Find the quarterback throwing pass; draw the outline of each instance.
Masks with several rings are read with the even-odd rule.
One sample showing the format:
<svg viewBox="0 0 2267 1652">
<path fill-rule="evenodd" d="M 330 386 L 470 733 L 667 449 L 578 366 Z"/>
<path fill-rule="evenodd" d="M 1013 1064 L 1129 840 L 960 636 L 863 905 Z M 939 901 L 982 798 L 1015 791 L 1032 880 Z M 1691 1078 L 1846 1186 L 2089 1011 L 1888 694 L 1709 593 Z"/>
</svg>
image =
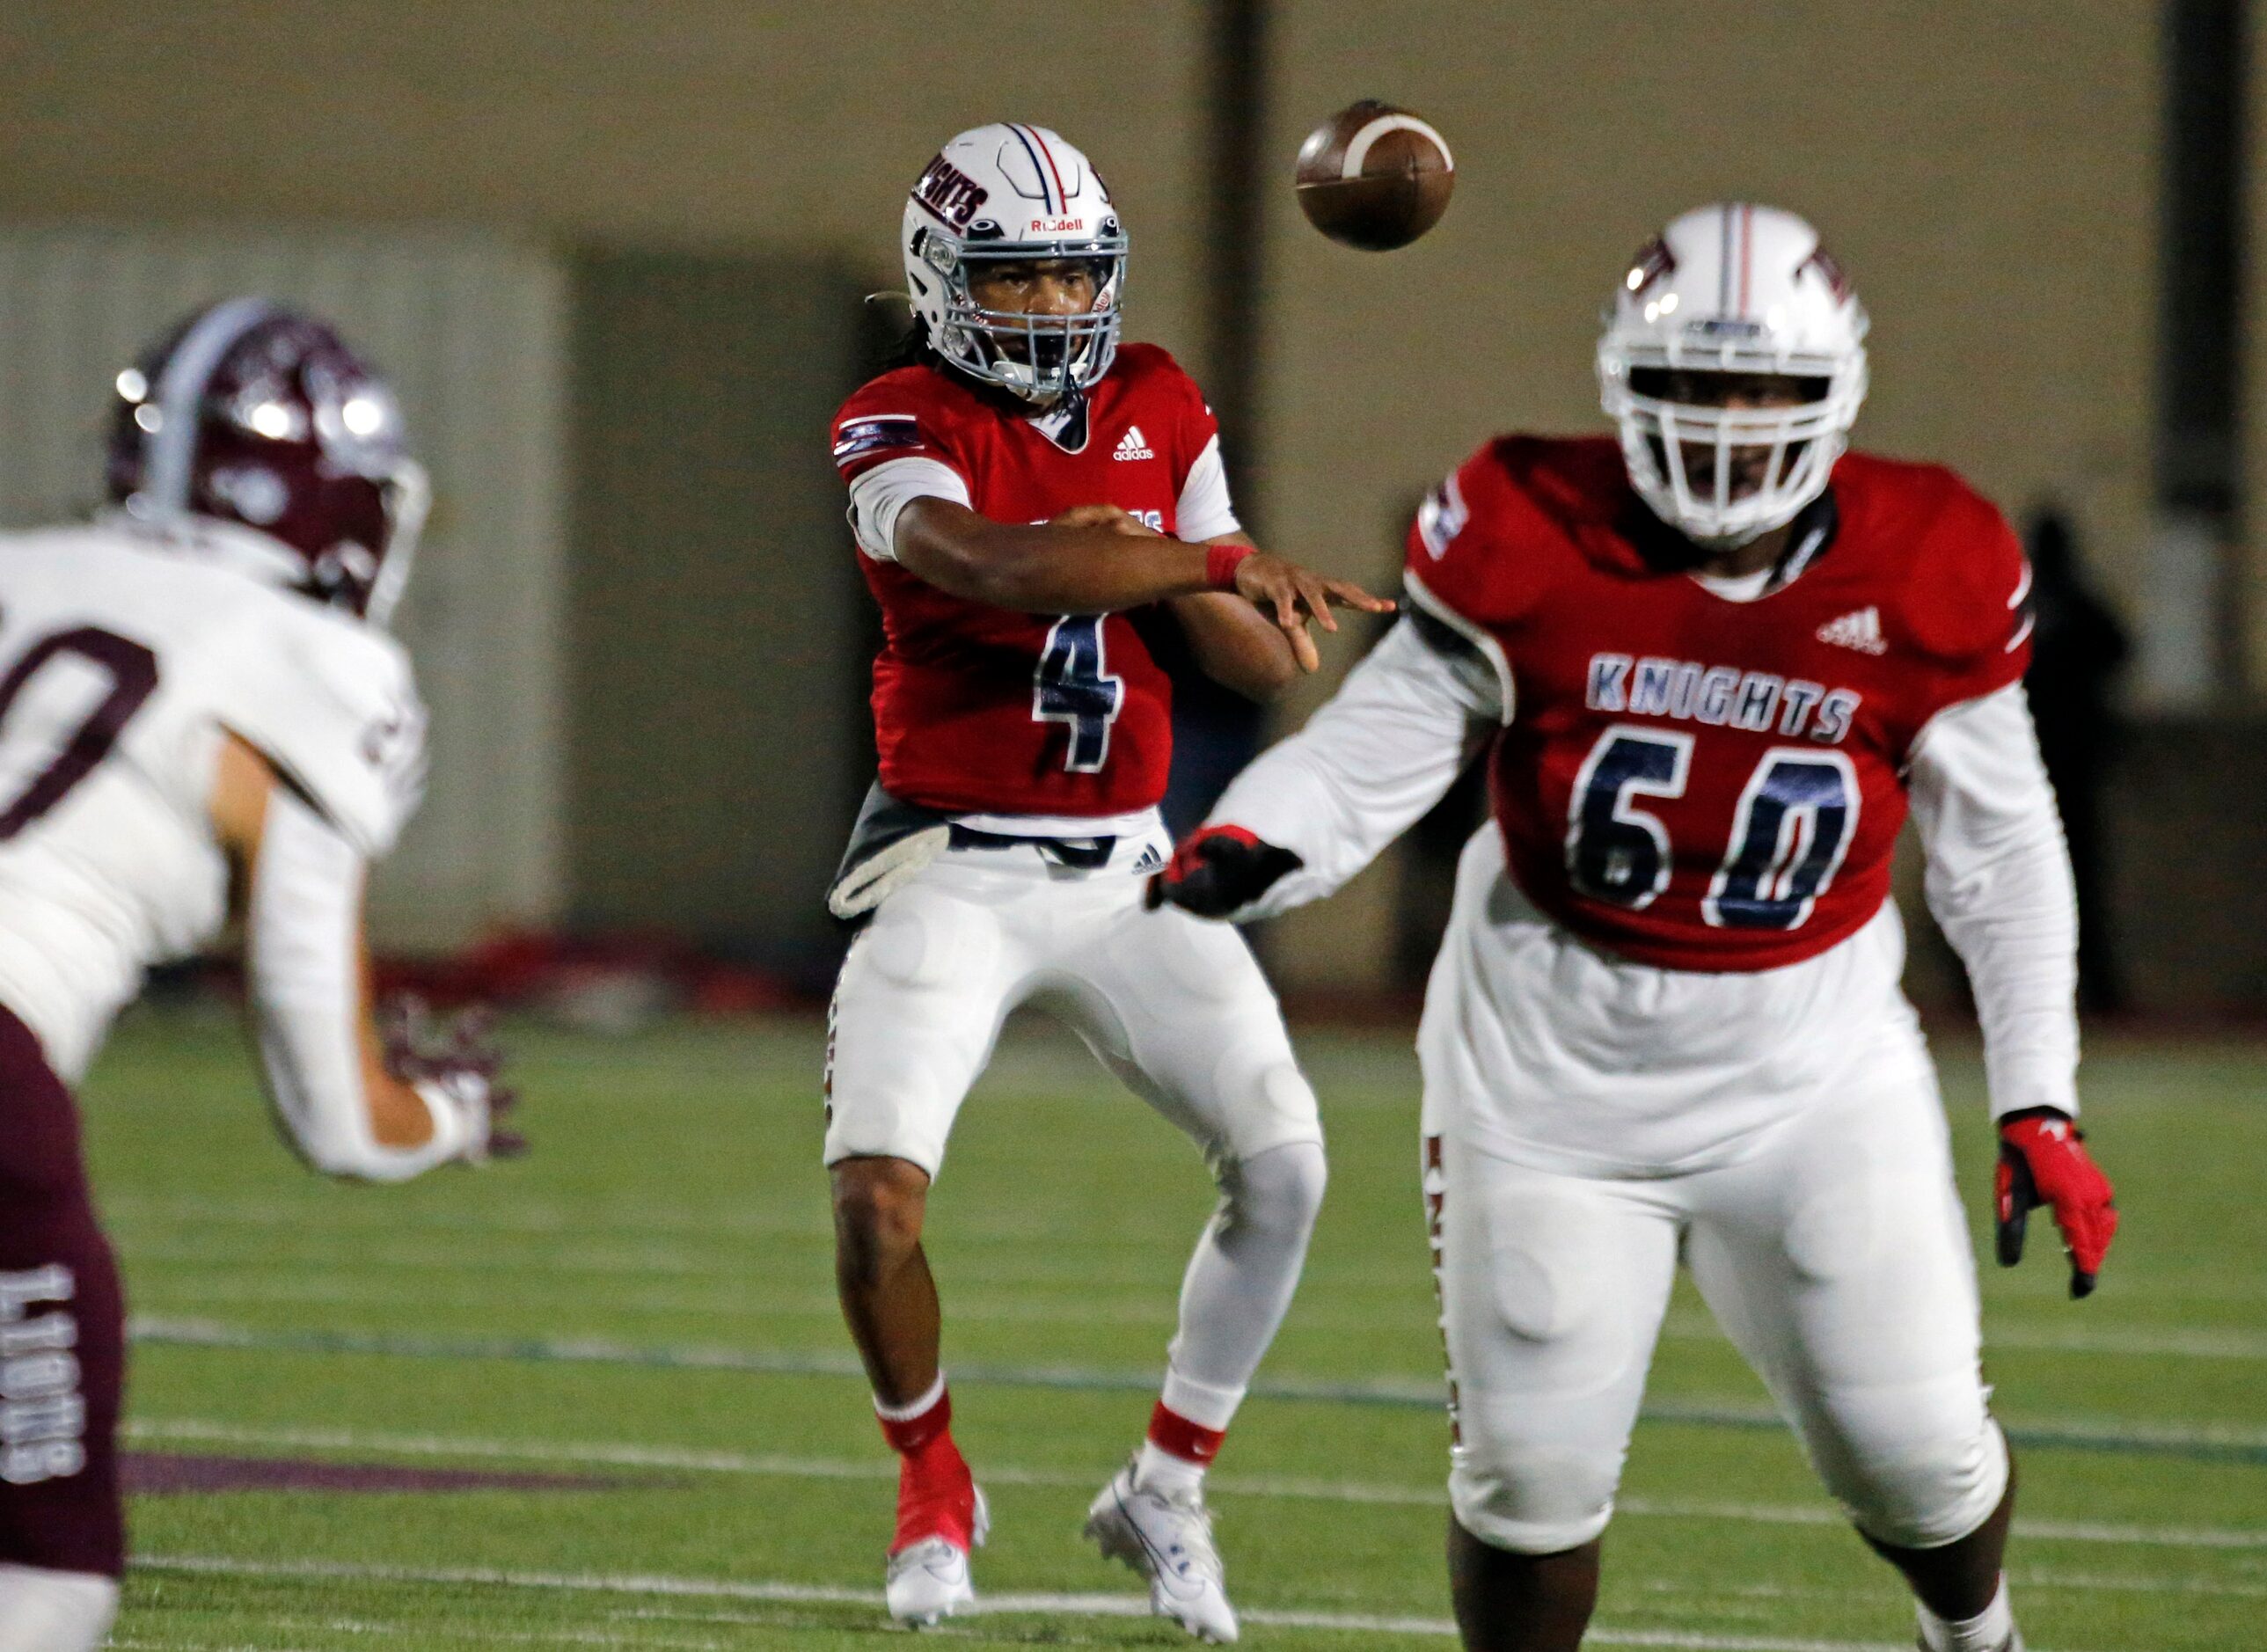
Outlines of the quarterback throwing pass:
<svg viewBox="0 0 2267 1652">
<path fill-rule="evenodd" d="M 986 1536 L 986 1504 L 950 1435 L 935 1287 L 919 1242 L 924 1209 L 956 1113 L 1011 1009 L 1042 1003 L 1073 1026 L 1100 1060 L 1205 1151 L 1222 1195 L 1187 1270 L 1163 1392 L 1135 1457 L 1093 1501 L 1087 1534 L 1147 1576 L 1156 1612 L 1214 1641 L 1238 1633 L 1201 1494 L 1204 1473 L 1291 1298 L 1324 1183 L 1320 1121 L 1270 990 L 1240 937 L 1176 912 L 1144 911 L 1141 883 L 1171 849 L 1157 811 L 1171 761 L 1170 685 L 1146 637 L 1178 627 L 1200 667 L 1228 686 L 1266 699 L 1317 661 L 1308 620 L 1332 628 L 1332 602 L 1382 612 L 1392 605 L 1251 547 L 1234 516 L 1210 408 L 1163 349 L 1119 341 L 1128 241 L 1107 189 L 1086 156 L 1045 128 L 1002 122 L 953 137 L 916 181 L 902 216 L 901 250 L 916 325 L 899 365 L 850 397 L 832 431 L 863 572 L 884 620 L 872 688 L 880 769 L 830 899 L 836 915 L 860 923 L 832 1004 L 825 1160 L 832 1168 L 841 1302 L 902 1471 L 886 1599 L 896 1619 L 930 1623 L 972 1601 L 968 1552 Z"/>
<path fill-rule="evenodd" d="M 1863 1536 L 1911 1581 L 1926 1652 L 2016 1652 L 2021 1645 L 1999 1569 L 2013 1505 L 2010 1458 L 1979 1376 L 1978 1296 L 1933 1070 L 1900 980 L 1904 943 L 1889 888 L 1892 845 L 1910 812 L 1926 850 L 1926 899 L 1972 977 L 2003 1152 L 1997 1192 L 2006 1260 L 2034 1203 L 2051 1203 L 2072 1256 L 2073 1295 L 2090 1290 L 2116 1222 L 2109 1187 L 2078 1140 L 2073 883 L 2024 696 L 2029 573 L 2001 517 L 1950 471 L 1844 452 L 1867 387 L 1864 310 L 1808 223 L 1772 208 L 1727 202 L 1683 215 L 1637 254 L 1615 290 L 1596 363 L 1619 439 L 1493 439 L 1432 492 L 1409 535 L 1406 615 L 1304 730 L 1248 768 L 1156 883 L 1157 896 L 1207 916 L 1260 917 L 1331 893 L 1429 808 L 1476 753 L 1486 750 L 1494 819 L 1467 844 L 1421 1026 L 1423 1174 L 1451 1371 L 1451 1585 L 1466 1644 L 1494 1652 L 1561 1652 L 1580 1643 L 1596 1596 L 1600 1546 L 1679 1259 Z"/>
</svg>

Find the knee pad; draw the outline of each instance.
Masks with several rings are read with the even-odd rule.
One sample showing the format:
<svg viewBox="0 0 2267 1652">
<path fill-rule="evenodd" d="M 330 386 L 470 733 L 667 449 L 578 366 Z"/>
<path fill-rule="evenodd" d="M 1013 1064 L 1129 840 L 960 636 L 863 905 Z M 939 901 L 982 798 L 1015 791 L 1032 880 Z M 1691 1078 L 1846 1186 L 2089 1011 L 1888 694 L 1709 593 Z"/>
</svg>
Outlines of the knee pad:
<svg viewBox="0 0 2267 1652">
<path fill-rule="evenodd" d="M 1312 1142 L 1294 1142 L 1224 1164 L 1219 1171 L 1224 1225 L 1232 1231 L 1251 1230 L 1302 1237 L 1310 1231 L 1318 1215 L 1327 1180 L 1327 1163 L 1322 1144 Z"/>
<path fill-rule="evenodd" d="M 1549 1554 L 1579 1546 L 1599 1536 L 1609 1524 L 1622 1465 L 1618 1452 L 1541 1444 L 1529 1439 L 1515 1444 L 1496 1438 L 1468 1405 L 1461 1414 L 1462 1442 L 1454 1451 L 1449 1486 L 1451 1508 L 1460 1526 L 1490 1547 L 1526 1554 Z"/>
<path fill-rule="evenodd" d="M 1804 1430 L 1814 1464 L 1828 1487 L 1861 1532 L 1891 1546 L 1924 1549 L 1942 1546 L 1975 1531 L 1999 1504 L 2009 1483 L 2009 1455 L 1998 1424 L 1980 1409 L 1972 1381 L 1961 1396 L 1908 1389 L 1832 1397 L 1830 1419 Z"/>
<path fill-rule="evenodd" d="M 1250 1164 L 1288 1144 L 1302 1143 L 1319 1146 L 1322 1137 L 1318 1104 L 1310 1085 L 1288 1053 L 1244 1043 L 1225 1054 L 1212 1078 L 1213 1090 L 1222 1104 L 1224 1141 L 1215 1144 L 1214 1152 Z"/>
</svg>

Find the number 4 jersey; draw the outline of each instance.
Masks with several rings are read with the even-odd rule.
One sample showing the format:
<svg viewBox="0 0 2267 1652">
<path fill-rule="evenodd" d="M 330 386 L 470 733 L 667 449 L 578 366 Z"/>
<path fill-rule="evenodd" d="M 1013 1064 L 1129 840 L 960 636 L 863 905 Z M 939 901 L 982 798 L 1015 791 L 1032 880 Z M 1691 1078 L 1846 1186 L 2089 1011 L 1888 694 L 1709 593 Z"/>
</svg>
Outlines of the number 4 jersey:
<svg viewBox="0 0 2267 1652">
<path fill-rule="evenodd" d="M 0 1000 L 33 1028 L 58 1073 L 75 1080 L 148 964 L 190 953 L 215 936 L 225 918 L 229 871 L 209 823 L 209 799 L 224 730 L 253 745 L 365 855 L 385 853 L 415 805 L 422 783 L 423 723 L 407 657 L 394 640 L 366 622 L 235 572 L 167 536 L 98 525 L 0 536 Z"/>
<path fill-rule="evenodd" d="M 1163 534 L 1200 541 L 1236 531 L 1218 456 L 1216 425 L 1196 385 L 1163 349 L 1127 343 L 1105 376 L 1067 415 L 1036 419 L 930 364 L 902 368 L 869 382 L 846 402 L 833 426 L 833 458 L 850 489 L 852 519 L 865 576 L 882 610 L 885 642 L 875 662 L 873 694 L 881 784 L 893 797 L 942 811 L 1085 819 L 1125 815 L 1153 807 L 1163 795 L 1170 760 L 1170 686 L 1129 614 L 1037 616 L 951 596 L 897 564 L 892 544 L 897 511 L 916 496 L 944 497 L 1001 523 L 1042 523 L 1077 505 L 1115 504 Z"/>
<path fill-rule="evenodd" d="M 1512 711 L 1492 760 L 1491 787 L 1510 875 L 1537 907 L 1573 933 L 1639 963 L 1705 973 L 1766 971 L 1819 954 L 1864 927 L 1889 897 L 1892 850 L 1908 807 L 1904 772 L 1920 731 L 1939 713 L 2019 681 L 2029 655 L 2028 573 L 2015 540 L 1994 509 L 1947 470 L 1846 454 L 1828 491 L 1796 520 L 1785 559 L 1750 591 L 1713 588 L 1684 571 L 1691 550 L 1644 511 L 1612 442 L 1513 437 L 1490 443 L 1434 493 L 1411 533 L 1407 575 L 1415 607 L 1480 646 L 1507 675 Z"/>
</svg>

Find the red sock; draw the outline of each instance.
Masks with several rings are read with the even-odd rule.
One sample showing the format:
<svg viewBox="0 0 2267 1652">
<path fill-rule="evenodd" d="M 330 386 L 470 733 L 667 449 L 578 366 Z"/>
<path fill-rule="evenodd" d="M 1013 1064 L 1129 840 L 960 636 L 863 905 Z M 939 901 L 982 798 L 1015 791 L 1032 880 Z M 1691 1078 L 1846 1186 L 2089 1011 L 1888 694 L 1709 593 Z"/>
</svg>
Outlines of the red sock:
<svg viewBox="0 0 2267 1652">
<path fill-rule="evenodd" d="M 890 1552 L 892 1555 L 928 1538 L 941 1536 L 965 1550 L 972 1546 L 974 1524 L 974 1490 L 972 1473 L 950 1436 L 950 1395 L 944 1391 L 935 1403 L 915 1417 L 899 1421 L 879 1418 L 884 1436 L 901 1457 L 896 1529 Z"/>
<path fill-rule="evenodd" d="M 1205 1428 L 1172 1411 L 1161 1399 L 1154 1407 L 1147 1435 L 1148 1443 L 1165 1453 L 1205 1468 L 1210 1466 L 1224 1443 L 1225 1430 Z"/>
</svg>

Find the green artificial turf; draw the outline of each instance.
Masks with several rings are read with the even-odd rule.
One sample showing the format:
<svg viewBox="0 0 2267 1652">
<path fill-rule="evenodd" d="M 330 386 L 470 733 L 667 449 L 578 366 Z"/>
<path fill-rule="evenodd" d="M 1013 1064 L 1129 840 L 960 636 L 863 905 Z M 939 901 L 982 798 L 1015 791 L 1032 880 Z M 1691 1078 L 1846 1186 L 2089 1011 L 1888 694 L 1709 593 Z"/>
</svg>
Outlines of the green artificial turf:
<svg viewBox="0 0 2267 1652">
<path fill-rule="evenodd" d="M 555 1474 L 537 1488 L 429 1491 L 231 1490 L 140 1497 L 120 1646 L 174 1648 L 559 1646 L 797 1648 L 873 1646 L 893 1474 L 833 1303 L 813 1023 L 672 1027 L 617 1040 L 519 1028 L 513 1041 L 533 1157 L 390 1190 L 329 1186 L 301 1171 L 268 1129 L 240 1040 L 224 1017 L 175 1011 L 130 1019 L 85 1090 L 91 1153 L 137 1322 L 128 1409 L 136 1451 Z M 2025 1269 L 1987 1273 L 1987 1348 L 1999 1406 L 2022 1450 L 2022 1535 L 2010 1560 L 2027 1634 L 2038 1652 L 2267 1647 L 2267 1217 L 2254 1193 L 2267 1145 L 2257 1049 L 2107 1046 L 2088 1061 L 2089 1124 L 2127 1222 L 2097 1297 L 2070 1303 L 2051 1238 Z M 995 1532 L 977 1578 L 999 1611 L 941 1631 L 953 1645 L 1161 1645 L 1178 1637 L 1139 1612 L 1135 1582 L 1079 1542 L 1083 1505 L 1138 1438 L 1170 1328 L 1179 1271 L 1211 1198 L 1197 1155 L 1067 1043 L 1038 1028 L 1016 1032 L 965 1112 L 932 1207 L 930 1252 L 943 1287 L 958 1435 L 993 1497 Z M 1405 1037 L 1310 1033 L 1300 1038 L 1331 1131 L 1334 1180 L 1302 1293 L 1216 1472 L 1214 1496 L 1248 1644 L 1304 1648 L 1443 1645 L 1441 1365 L 1415 1175 L 1415 1072 Z M 1779 1649 L 1910 1647 L 1911 1612 L 1894 1577 L 1839 1524 L 1754 1380 L 1680 1289 L 1631 1461 L 1593 1645 Z M 1965 1182 L 1980 1225 L 1990 1142 L 1972 1054 L 1944 1058 Z"/>
</svg>

